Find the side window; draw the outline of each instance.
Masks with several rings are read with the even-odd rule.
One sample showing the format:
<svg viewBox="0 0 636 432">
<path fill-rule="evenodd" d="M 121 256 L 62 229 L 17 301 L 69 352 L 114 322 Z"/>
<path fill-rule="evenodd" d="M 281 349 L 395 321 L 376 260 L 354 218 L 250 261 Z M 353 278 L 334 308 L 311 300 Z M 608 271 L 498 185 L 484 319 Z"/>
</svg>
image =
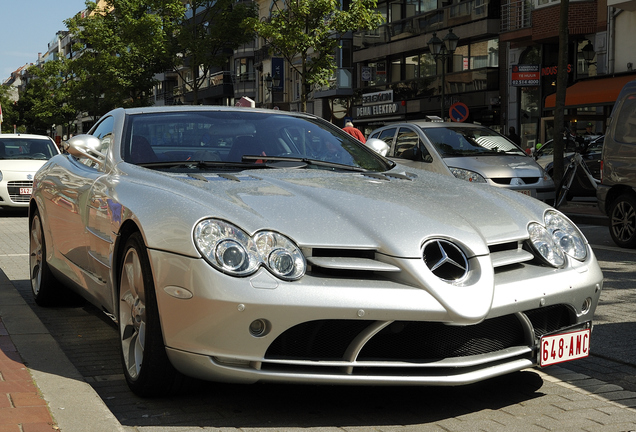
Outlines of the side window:
<svg viewBox="0 0 636 432">
<path fill-rule="evenodd" d="M 380 131 L 379 135 L 377 134 L 373 137 L 380 139 L 386 143 L 389 147 L 389 149 L 393 148 L 393 138 L 395 134 L 397 128 L 391 128 Z M 387 156 L 391 156 L 391 150 L 389 150 Z"/>
<path fill-rule="evenodd" d="M 394 148 L 392 152 L 393 157 L 410 159 L 411 160 L 420 160 L 420 158 L 416 156 L 418 152 L 422 152 L 421 160 L 428 162 L 432 162 L 432 159 L 426 148 L 422 143 L 420 138 L 416 131 L 410 128 L 405 127 L 401 127 L 398 132 Z"/>
<path fill-rule="evenodd" d="M 112 134 L 114 123 L 113 117 L 108 117 L 101 121 L 96 127 L 91 134 L 101 140 L 101 145 L 97 150 L 105 157 L 107 154 L 109 149 L 112 142 Z M 89 167 L 97 169 L 100 165 L 88 158 L 78 158 L 77 160 L 81 163 Z"/>
<path fill-rule="evenodd" d="M 113 117 L 107 117 L 101 122 L 99 124 L 93 132 L 92 135 L 95 136 L 101 140 L 102 144 L 99 150 L 105 157 L 112 143 L 113 139 L 113 132 L 114 121 Z"/>
<path fill-rule="evenodd" d="M 615 132 L 615 139 L 620 142 L 627 143 L 636 143 L 636 95 L 628 95 L 620 108 L 618 116 L 615 120 L 616 121 Z"/>
</svg>

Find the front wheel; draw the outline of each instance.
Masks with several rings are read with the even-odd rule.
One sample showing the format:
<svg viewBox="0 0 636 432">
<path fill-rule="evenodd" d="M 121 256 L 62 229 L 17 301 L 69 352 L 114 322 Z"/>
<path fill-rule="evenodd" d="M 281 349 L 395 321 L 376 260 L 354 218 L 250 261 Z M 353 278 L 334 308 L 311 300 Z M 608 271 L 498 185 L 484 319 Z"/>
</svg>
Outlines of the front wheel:
<svg viewBox="0 0 636 432">
<path fill-rule="evenodd" d="M 180 375 L 171 364 L 166 353 L 162 333 L 152 274 L 144 242 L 140 234 L 136 232 L 126 241 L 120 267 L 119 300 L 119 321 L 121 354 L 124 374 L 130 389 L 137 395 L 144 397 L 165 395 L 172 391 Z"/>
<path fill-rule="evenodd" d="M 625 248 L 636 248 L 636 198 L 630 194 L 623 194 L 613 201 L 611 205 L 609 214 L 610 224 L 609 228 L 612 239 L 619 246 Z"/>
<path fill-rule="evenodd" d="M 29 255 L 29 267 L 32 292 L 35 302 L 40 306 L 52 306 L 61 301 L 66 291 L 53 275 L 50 270 L 46 261 L 46 246 L 41 217 L 38 210 L 35 210 L 30 222 Z"/>
</svg>

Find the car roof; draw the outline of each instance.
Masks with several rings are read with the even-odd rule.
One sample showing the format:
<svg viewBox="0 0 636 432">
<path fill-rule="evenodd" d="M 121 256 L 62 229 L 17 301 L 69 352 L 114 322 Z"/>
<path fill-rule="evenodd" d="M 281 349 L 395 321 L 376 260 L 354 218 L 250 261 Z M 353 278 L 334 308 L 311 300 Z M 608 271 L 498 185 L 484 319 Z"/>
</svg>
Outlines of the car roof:
<svg viewBox="0 0 636 432">
<path fill-rule="evenodd" d="M 197 105 L 184 105 L 180 106 L 160 106 L 133 108 L 118 108 L 110 112 L 112 113 L 122 111 L 131 115 L 148 113 L 189 112 L 194 112 L 198 111 L 203 112 L 242 112 L 263 113 L 301 117 L 320 118 L 310 113 L 294 112 L 260 108 L 237 107 L 231 106 Z"/>
<path fill-rule="evenodd" d="M 15 134 L 10 134 L 2 133 L 4 134 L 0 134 L 0 139 L 5 138 L 9 138 L 16 139 L 14 138 L 34 139 L 38 139 L 53 140 L 49 137 L 44 135 L 32 134 L 23 134 L 19 133 Z"/>
<path fill-rule="evenodd" d="M 445 122 L 422 120 L 413 120 L 411 121 L 407 121 L 391 123 L 381 127 L 383 128 L 388 127 L 393 127 L 403 125 L 415 125 L 424 128 L 437 128 L 450 127 L 457 128 L 455 127 L 464 128 L 489 128 L 483 125 L 471 123 L 457 122 Z"/>
</svg>

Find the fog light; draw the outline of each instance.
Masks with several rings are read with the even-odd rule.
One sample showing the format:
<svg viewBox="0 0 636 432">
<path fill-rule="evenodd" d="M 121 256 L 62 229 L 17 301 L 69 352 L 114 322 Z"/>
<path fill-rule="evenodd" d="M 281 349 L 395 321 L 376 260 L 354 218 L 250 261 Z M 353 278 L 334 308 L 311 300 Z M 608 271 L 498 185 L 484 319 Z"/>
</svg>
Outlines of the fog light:
<svg viewBox="0 0 636 432">
<path fill-rule="evenodd" d="M 583 314 L 585 314 L 589 312 L 591 308 L 592 304 L 592 299 L 588 297 L 589 298 L 586 298 L 582 305 L 581 310 Z"/>
<path fill-rule="evenodd" d="M 252 336 L 257 337 L 261 337 L 265 335 L 269 332 L 269 324 L 266 320 L 262 319 L 257 319 L 252 322 L 249 327 L 249 331 Z"/>
</svg>

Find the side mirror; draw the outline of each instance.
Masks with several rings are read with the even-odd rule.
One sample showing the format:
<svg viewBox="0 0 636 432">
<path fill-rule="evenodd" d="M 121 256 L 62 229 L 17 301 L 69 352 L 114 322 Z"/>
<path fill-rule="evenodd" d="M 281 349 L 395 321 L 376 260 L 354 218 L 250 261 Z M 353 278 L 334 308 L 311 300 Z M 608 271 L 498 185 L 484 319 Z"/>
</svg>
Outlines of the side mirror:
<svg viewBox="0 0 636 432">
<path fill-rule="evenodd" d="M 375 138 L 371 138 L 366 141 L 366 146 L 370 148 L 382 156 L 386 156 L 388 153 L 389 149 L 389 145 L 382 140 Z"/>
<path fill-rule="evenodd" d="M 83 134 L 84 135 L 78 135 L 71 138 L 62 144 L 63 150 L 76 157 L 83 158 L 87 158 L 101 165 L 103 165 L 105 161 L 105 157 L 100 150 L 103 144 L 101 140 L 95 136 Z"/>
</svg>

